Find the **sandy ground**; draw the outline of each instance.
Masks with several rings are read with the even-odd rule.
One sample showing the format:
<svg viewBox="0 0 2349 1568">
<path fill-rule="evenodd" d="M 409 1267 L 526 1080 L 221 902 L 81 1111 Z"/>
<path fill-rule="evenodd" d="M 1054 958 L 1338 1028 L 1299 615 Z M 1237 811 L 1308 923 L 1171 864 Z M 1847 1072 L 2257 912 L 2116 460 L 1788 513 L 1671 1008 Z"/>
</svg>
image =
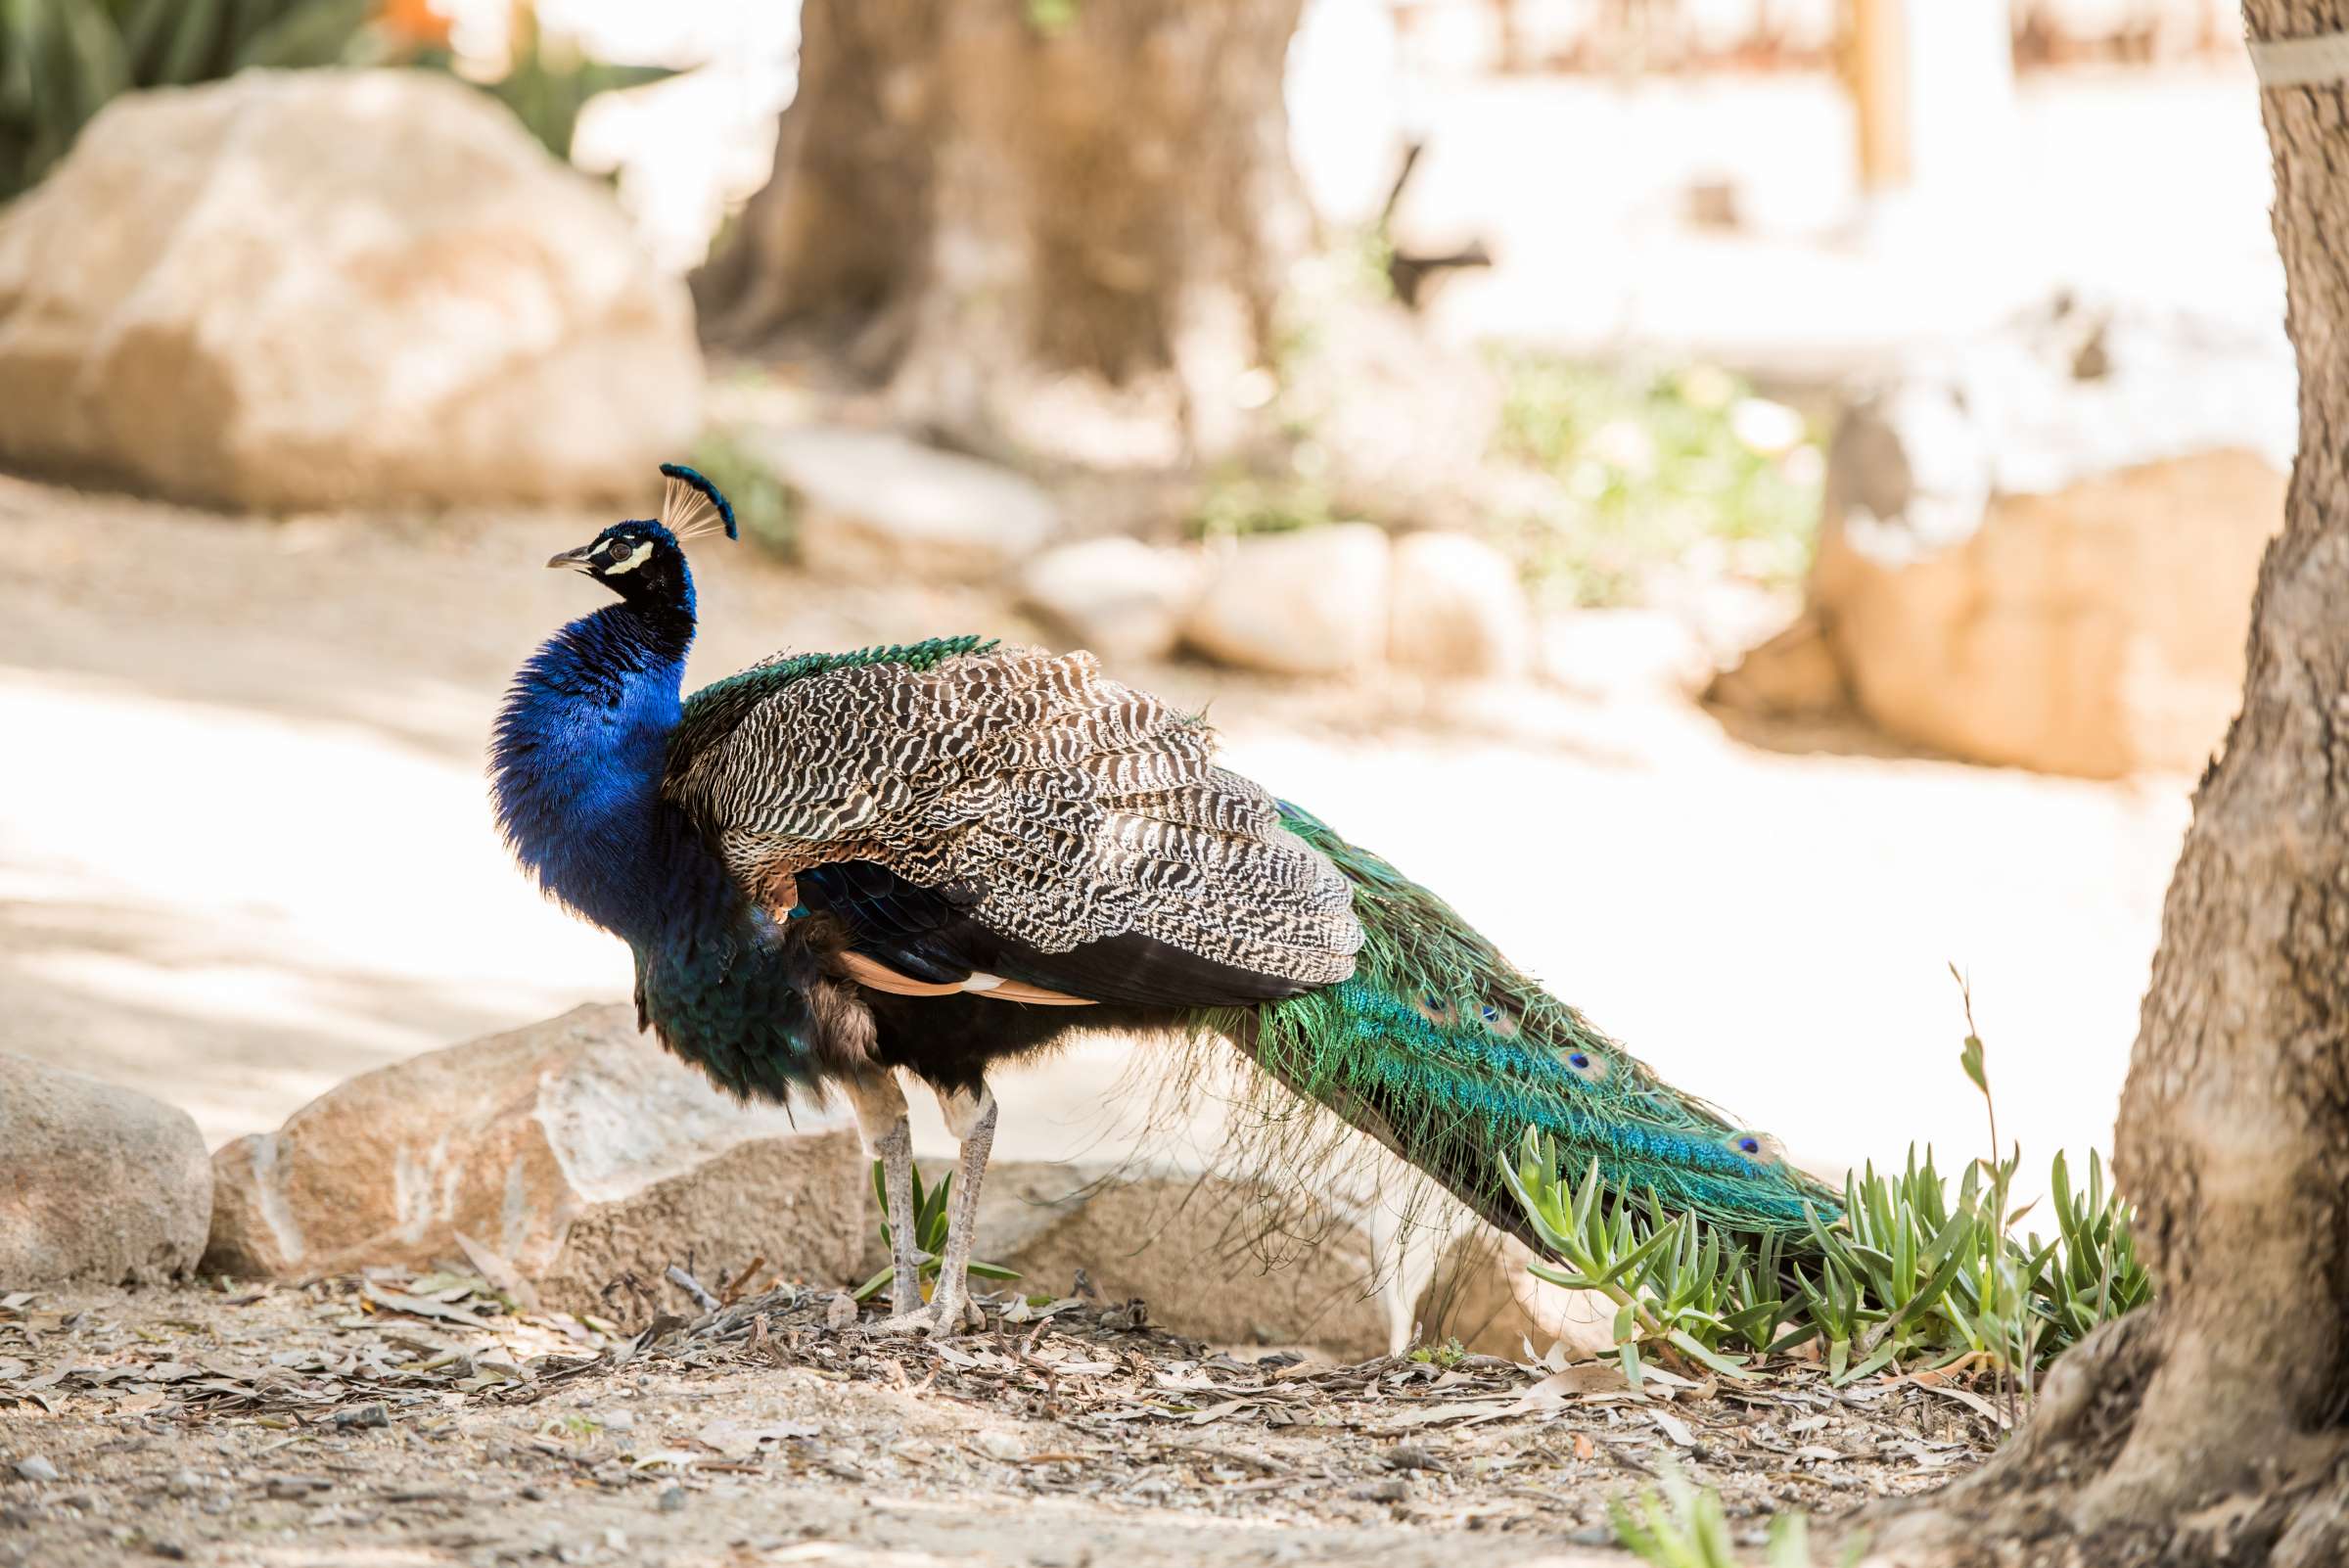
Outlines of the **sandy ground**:
<svg viewBox="0 0 2349 1568">
<path fill-rule="evenodd" d="M 1197 1568 L 1274 1563 L 1444 1567 L 1463 1554 L 1553 1568 L 1611 1563 L 1608 1504 L 1677 1469 L 1719 1491 L 1740 1541 L 1758 1545 L 1764 1516 L 1799 1507 L 1824 1523 L 1866 1501 L 1934 1486 L 1980 1459 L 1997 1426 L 1983 1394 L 1926 1377 L 1835 1390 L 1799 1362 L 1744 1382 L 1648 1376 L 1635 1392 L 1611 1366 L 1522 1367 L 1488 1358 L 1336 1365 L 1257 1348 L 1226 1354 L 1135 1324 L 1131 1309 L 1060 1301 L 943 1344 L 874 1332 L 841 1298 L 783 1286 L 689 1324 L 670 1316 L 637 1327 L 506 1311 L 474 1279 L 399 1276 L 326 1281 L 303 1289 L 0 1295 L 0 1566 L 76 1568 L 159 1559 L 236 1568 L 418 1568 L 456 1563 L 841 1564 L 860 1568 L 1022 1564 L 1037 1568 Z"/>
<path fill-rule="evenodd" d="M 513 871 L 487 824 L 482 741 L 508 672 L 555 623 L 596 603 L 596 589 L 538 564 L 600 525 L 585 517 L 312 518 L 266 524 L 0 480 L 0 730 L 9 759 L 0 805 L 0 1047 L 139 1086 L 188 1107 L 211 1141 L 269 1126 L 343 1077 L 419 1050 L 626 992 L 625 950 L 540 903 Z M 1688 704 L 1632 691 L 1594 702 L 1554 686 L 1506 690 L 1281 685 L 1180 665 L 1122 673 L 1212 710 L 1236 763 L 1419 875 L 1672 1079 L 1776 1131 L 1814 1165 L 1898 1159 L 1911 1139 L 1975 1153 L 1983 1121 L 1954 1063 L 1961 1024 L 1949 962 L 1970 971 L 2004 1128 L 2036 1157 L 2105 1140 L 2186 807 L 2186 780 L 2093 785 L 1891 755 L 1862 735 L 1740 741 Z M 787 645 L 817 649 L 964 630 L 1028 634 L 999 602 L 977 592 L 819 585 L 745 550 L 703 551 L 704 676 Z M 1003 1085 L 1005 1155 L 1051 1159 L 1118 1152 L 1107 1089 L 1126 1065 L 1125 1047 L 1103 1041 Z"/>
</svg>

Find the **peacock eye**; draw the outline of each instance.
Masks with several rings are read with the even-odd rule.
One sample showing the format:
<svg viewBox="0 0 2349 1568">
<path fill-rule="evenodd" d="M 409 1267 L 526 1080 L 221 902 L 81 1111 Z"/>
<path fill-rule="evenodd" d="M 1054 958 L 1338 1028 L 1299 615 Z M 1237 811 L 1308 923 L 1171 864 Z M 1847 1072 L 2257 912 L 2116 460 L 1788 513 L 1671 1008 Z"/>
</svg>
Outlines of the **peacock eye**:
<svg viewBox="0 0 2349 1568">
<path fill-rule="evenodd" d="M 1758 1154 L 1760 1150 L 1759 1140 L 1752 1136 L 1740 1136 L 1737 1140 L 1738 1147 L 1743 1151 L 1749 1154 Z"/>
<path fill-rule="evenodd" d="M 1587 1053 L 1581 1052 L 1576 1052 L 1569 1056 L 1569 1064 L 1579 1070 L 1587 1069 L 1589 1065 L 1590 1060 Z"/>
</svg>

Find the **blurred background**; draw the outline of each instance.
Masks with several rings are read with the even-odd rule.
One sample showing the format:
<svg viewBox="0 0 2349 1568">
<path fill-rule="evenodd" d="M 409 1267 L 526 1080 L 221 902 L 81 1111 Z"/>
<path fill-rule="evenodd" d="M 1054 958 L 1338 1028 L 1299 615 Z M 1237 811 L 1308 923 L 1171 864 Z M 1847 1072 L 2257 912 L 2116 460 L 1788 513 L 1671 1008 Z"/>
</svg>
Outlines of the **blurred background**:
<svg viewBox="0 0 2349 1568">
<path fill-rule="evenodd" d="M 1668 1078 L 1775 1130 L 1813 1167 L 1982 1147 L 1982 1108 L 1956 1066 L 1968 975 L 2005 1134 L 2043 1158 L 2106 1141 L 2191 784 L 2234 711 L 2250 586 L 2292 455 L 2294 391 L 2255 92 L 2226 0 L 32 0 L 0 25 L 0 1046 L 184 1104 L 212 1143 L 268 1127 L 352 1073 L 629 991 L 627 952 L 535 899 L 495 841 L 484 800 L 483 740 L 510 670 L 596 591 L 538 563 L 657 500 L 656 462 L 693 460 L 734 495 L 746 542 L 699 545 L 705 680 L 767 653 L 973 631 L 1096 649 L 1116 675 L 1208 707 L 1236 764 L 1416 874 Z M 1105 1039 L 1002 1087 L 1013 1155 L 1057 1159 L 1120 1146 L 1103 1102 L 1129 1050 Z"/>
</svg>

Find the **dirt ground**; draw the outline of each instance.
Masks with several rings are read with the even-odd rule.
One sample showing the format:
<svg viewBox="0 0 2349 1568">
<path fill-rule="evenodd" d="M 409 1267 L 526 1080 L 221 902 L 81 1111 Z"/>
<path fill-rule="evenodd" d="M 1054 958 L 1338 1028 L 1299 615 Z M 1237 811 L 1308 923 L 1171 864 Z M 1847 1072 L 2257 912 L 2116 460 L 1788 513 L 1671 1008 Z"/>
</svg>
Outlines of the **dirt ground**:
<svg viewBox="0 0 2349 1568">
<path fill-rule="evenodd" d="M 996 1298 L 987 1331 L 943 1342 L 882 1334 L 842 1296 L 780 1284 L 692 1321 L 663 1315 L 627 1334 L 605 1319 L 509 1311 L 479 1276 L 384 1272 L 298 1287 L 0 1295 L 0 1564 L 62 1568 L 150 1560 L 336 1568 L 517 1563 L 1009 1565 L 1059 1568 L 1361 1563 L 1451 1568 L 1465 1550 L 1551 1568 L 1616 1562 L 1607 1506 L 1674 1466 L 1720 1491 L 1740 1537 L 1758 1545 L 1762 1516 L 1799 1506 L 1824 1521 L 1872 1498 L 1936 1486 L 1982 1457 L 1996 1432 L 1993 1403 L 1926 1376 L 1830 1389 L 1816 1366 L 1785 1362 L 1750 1384 L 1650 1373 L 1635 1393 L 1613 1365 L 1522 1366 L 1489 1358 L 1386 1359 L 1345 1367 L 1294 1352 L 1219 1351 L 1152 1329 L 1138 1305 Z"/>
</svg>

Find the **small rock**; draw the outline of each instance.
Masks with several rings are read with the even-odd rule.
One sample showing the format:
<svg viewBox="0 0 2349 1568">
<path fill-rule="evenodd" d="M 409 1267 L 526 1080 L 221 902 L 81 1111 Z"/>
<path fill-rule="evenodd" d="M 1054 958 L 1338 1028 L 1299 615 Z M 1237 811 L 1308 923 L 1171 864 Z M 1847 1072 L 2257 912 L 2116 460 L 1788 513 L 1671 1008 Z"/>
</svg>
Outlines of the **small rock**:
<svg viewBox="0 0 2349 1568">
<path fill-rule="evenodd" d="M 1035 558 L 1019 575 L 1021 602 L 1075 642 L 1112 664 L 1161 660 L 1171 654 L 1180 637 L 1183 621 L 1202 588 L 1206 565 L 1196 553 L 1152 547 L 1126 536 L 1109 536 L 1057 547 Z"/>
<path fill-rule="evenodd" d="M 190 1469 L 183 1469 L 171 1474 L 166 1484 L 167 1491 L 175 1498 L 185 1498 L 206 1490 L 214 1483 L 200 1472 Z"/>
<path fill-rule="evenodd" d="M 392 1424 L 390 1413 L 386 1406 L 379 1402 L 336 1410 L 331 1418 L 334 1425 L 346 1428 L 385 1428 Z"/>
<path fill-rule="evenodd" d="M 1026 1457 L 1026 1449 L 1020 1442 L 1008 1434 L 1000 1431 L 990 1430 L 981 1433 L 976 1440 L 977 1447 L 991 1457 L 1007 1462 L 1016 1462 Z"/>
<path fill-rule="evenodd" d="M 53 1482 L 62 1479 L 61 1473 L 54 1463 L 45 1456 L 36 1454 L 18 1461 L 14 1466 L 15 1472 L 21 1479 L 37 1482 Z"/>
<path fill-rule="evenodd" d="M 1649 609 L 1585 609 L 1547 619 L 1542 633 L 1543 664 L 1547 676 L 1576 695 L 1597 701 L 1632 698 L 1687 700 L 1702 692 L 1715 673 L 1716 665 L 1699 638 L 1679 617 Z"/>
<path fill-rule="evenodd" d="M 834 1330 L 844 1329 L 855 1321 L 858 1315 L 857 1304 L 850 1294 L 844 1292 L 833 1295 L 826 1305 L 825 1314 L 826 1326 Z"/>
<path fill-rule="evenodd" d="M 975 582 L 995 577 L 1040 550 L 1061 527 L 1058 506 L 1042 488 L 1014 471 L 884 433 L 811 426 L 744 431 L 739 438 L 788 484 L 802 502 L 797 534 L 804 559 L 816 573 L 862 581 L 911 577 L 934 581 Z"/>
<path fill-rule="evenodd" d="M 1451 1468 L 1444 1460 L 1423 1448 L 1411 1445 L 1397 1445 L 1384 1455 L 1384 1463 L 1391 1469 L 1447 1472 Z"/>
<path fill-rule="evenodd" d="M 661 1492 L 657 1500 L 658 1510 L 664 1513 L 673 1513 L 680 1512 L 686 1507 L 687 1496 L 682 1486 L 670 1485 Z"/>
<path fill-rule="evenodd" d="M 330 1477 L 308 1474 L 282 1474 L 268 1478 L 265 1487 L 266 1495 L 272 1499 L 283 1499 L 306 1498 L 314 1493 L 330 1490 L 334 1483 Z"/>
<path fill-rule="evenodd" d="M 1407 1500 L 1409 1494 L 1408 1485 L 1403 1477 L 1398 1476 L 1355 1488 L 1348 1495 L 1352 1499 L 1392 1503 Z"/>
<path fill-rule="evenodd" d="M 646 259 L 610 193 L 547 154 L 500 104 L 438 71 L 251 70 L 208 85 L 121 95 L 100 112 L 42 184 L 0 215 L 0 455 L 25 465 L 104 469 L 164 493 L 216 504 L 264 508 L 649 496 L 656 464 L 686 446 L 698 427 L 703 371 L 687 289 Z"/>
<path fill-rule="evenodd" d="M 0 1277 L 14 1286 L 86 1281 L 107 1284 L 154 1282 L 187 1274 L 197 1267 L 213 1203 L 213 1177 L 201 1136 L 188 1113 L 125 1088 L 22 1058 L 0 1055 L 0 1142 L 10 1177 L 0 1188 Z"/>
<path fill-rule="evenodd" d="M 583 1006 L 549 1022 L 419 1056 L 345 1082 L 295 1114 L 279 1131 L 239 1138 L 213 1157 L 217 1188 L 206 1272 L 299 1278 L 392 1262 L 421 1267 L 460 1254 L 456 1233 L 487 1239 L 554 1310 L 605 1311 L 599 1289 L 623 1273 L 654 1280 L 680 1255 L 744 1262 L 761 1255 L 775 1270 L 809 1279 L 852 1278 L 868 1224 L 869 1181 L 846 1112 L 816 1107 L 745 1107 L 638 1032 L 630 1006 Z"/>
<path fill-rule="evenodd" d="M 1345 524 L 1240 538 L 1214 560 L 1212 579 L 1184 624 L 1184 640 L 1204 654 L 1227 665 L 1280 674 L 1316 675 L 1359 673 L 1378 664 L 1387 654 L 1391 552 L 1385 532 L 1367 524 Z"/>
<path fill-rule="evenodd" d="M 1423 531 L 1404 535 L 1394 542 L 1388 658 L 1396 666 L 1438 676 L 1509 679 L 1525 676 L 1533 665 L 1535 641 L 1532 610 L 1513 564 L 1486 542 L 1465 533 Z"/>
</svg>

